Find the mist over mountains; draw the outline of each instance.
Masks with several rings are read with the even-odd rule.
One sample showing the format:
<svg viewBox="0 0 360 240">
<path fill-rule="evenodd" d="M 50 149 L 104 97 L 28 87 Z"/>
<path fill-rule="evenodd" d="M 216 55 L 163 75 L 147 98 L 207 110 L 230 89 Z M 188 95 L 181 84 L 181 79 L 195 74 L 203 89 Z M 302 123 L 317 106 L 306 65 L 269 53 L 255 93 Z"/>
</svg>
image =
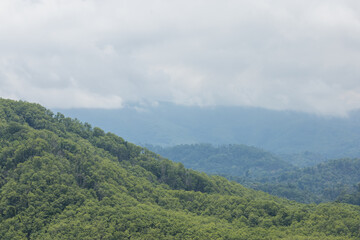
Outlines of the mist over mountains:
<svg viewBox="0 0 360 240">
<path fill-rule="evenodd" d="M 291 154 L 305 152 L 312 152 L 328 158 L 351 157 L 360 157 L 360 111 L 353 111 L 346 118 L 322 116 L 312 114 L 290 111 L 279 111 L 245 107 L 205 107 L 183 106 L 167 103 L 160 103 L 159 105 L 142 108 L 131 106 L 115 110 L 93 109 L 52 109 L 56 111 L 60 111 L 67 115 L 103 128 L 120 135 L 129 140 L 138 144 L 148 144 L 166 146 L 197 143 L 210 143 L 215 145 L 230 144 L 244 144 L 257 147 L 280 154 Z"/>
</svg>

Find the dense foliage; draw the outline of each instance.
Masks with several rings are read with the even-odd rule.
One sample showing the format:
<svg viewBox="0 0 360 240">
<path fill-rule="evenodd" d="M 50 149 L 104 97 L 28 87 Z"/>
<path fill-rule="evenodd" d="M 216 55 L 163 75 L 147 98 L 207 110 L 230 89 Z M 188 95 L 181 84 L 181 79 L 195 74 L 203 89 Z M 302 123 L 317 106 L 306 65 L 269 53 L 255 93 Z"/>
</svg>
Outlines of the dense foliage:
<svg viewBox="0 0 360 240">
<path fill-rule="evenodd" d="M 262 190 L 275 195 L 303 202 L 318 202 L 333 201 L 339 198 L 343 198 L 344 195 L 356 192 L 356 186 L 360 181 L 360 159 L 340 159 L 323 162 L 315 166 L 282 173 L 280 176 L 262 179 L 260 183 L 249 184 L 255 189 Z"/>
<path fill-rule="evenodd" d="M 355 192 L 351 194 L 346 194 L 339 197 L 338 200 L 339 202 L 343 202 L 358 205 L 360 205 L 360 183 L 359 183 Z"/>
<path fill-rule="evenodd" d="M 310 153 L 306 153 L 293 155 L 291 159 L 286 162 L 282 160 L 270 153 L 257 148 L 243 145 L 226 145 L 215 147 L 209 144 L 193 144 L 191 145 L 179 145 L 171 147 L 164 147 L 148 145 L 148 148 L 172 160 L 183 163 L 186 167 L 212 174 L 218 174 L 257 190 L 261 190 L 277 196 L 283 197 L 305 203 L 316 203 L 332 201 L 339 199 L 343 199 L 344 195 L 352 194 L 355 198 L 356 185 L 360 182 L 360 159 L 341 159 L 322 162 L 312 167 L 299 168 L 291 165 L 291 160 L 295 160 L 297 165 L 310 165 L 309 161 L 317 155 Z M 348 200 L 349 203 L 358 202 Z M 291 155 L 285 155 L 281 157 L 290 156 Z"/>
<path fill-rule="evenodd" d="M 164 147 L 148 145 L 144 145 L 149 149 L 163 156 L 178 162 L 183 163 L 186 167 L 212 174 L 222 174 L 232 176 L 245 176 L 248 178 L 256 178 L 275 175 L 294 168 L 292 165 L 278 158 L 270 153 L 257 148 L 244 145 L 239 145 L 235 144 L 229 145 L 214 146 L 210 144 L 184 144 L 171 147 Z"/>
<path fill-rule="evenodd" d="M 307 151 L 304 151 L 304 152 L 288 154 L 282 154 L 280 153 L 276 154 L 277 157 L 297 167 L 310 167 L 326 161 L 330 159 L 323 154 L 316 153 Z"/>
<path fill-rule="evenodd" d="M 0 99 L 0 239 L 178 239 L 360 239 L 360 207 L 338 203 L 315 205 L 300 204 L 277 198 L 264 193 L 245 188 L 234 182 L 230 182 L 221 177 L 211 176 L 184 168 L 182 164 L 169 161 L 145 149 L 132 144 L 113 134 L 58 114 L 54 115 L 49 111 L 39 105 Z"/>
</svg>

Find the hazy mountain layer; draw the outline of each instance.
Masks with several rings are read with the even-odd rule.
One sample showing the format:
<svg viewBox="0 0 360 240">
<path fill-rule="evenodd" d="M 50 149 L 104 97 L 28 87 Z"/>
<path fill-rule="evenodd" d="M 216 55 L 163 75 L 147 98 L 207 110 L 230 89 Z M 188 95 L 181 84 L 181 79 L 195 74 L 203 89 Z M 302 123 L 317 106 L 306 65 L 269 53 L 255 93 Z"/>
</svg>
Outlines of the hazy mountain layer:
<svg viewBox="0 0 360 240">
<path fill-rule="evenodd" d="M 357 191 L 357 186 L 360 181 L 360 159 L 339 159 L 337 160 L 332 160 L 321 163 L 315 166 L 291 171 L 286 171 L 275 177 L 262 179 L 260 184 L 255 183 L 249 185 L 256 189 L 265 191 L 274 195 L 284 197 L 302 202 L 318 202 L 333 201 L 339 199 L 343 199 L 345 195 Z"/>
<path fill-rule="evenodd" d="M 146 145 L 147 148 L 161 155 L 174 161 L 183 163 L 186 167 L 212 174 L 220 174 L 240 177 L 255 178 L 272 177 L 278 174 L 294 169 L 295 167 L 289 163 L 284 161 L 270 153 L 257 148 L 244 145 L 238 145 L 234 144 L 230 145 L 224 145 L 216 147 L 209 144 L 193 144 L 191 145 L 179 145 L 172 147 L 165 147 Z"/>
<path fill-rule="evenodd" d="M 163 103 L 158 106 L 143 109 L 127 107 L 117 110 L 104 110 L 84 109 L 60 110 L 66 114 L 84 121 L 90 122 L 122 136 L 138 144 L 171 145 L 198 143 L 225 144 L 244 144 L 258 147 L 278 153 L 297 153 L 307 151 L 323 154 L 330 158 L 353 157 L 360 157 L 360 112 L 354 112 L 347 118 L 324 117 L 303 113 L 287 111 L 274 111 L 255 108 L 231 107 L 187 107 Z"/>
<path fill-rule="evenodd" d="M 346 199 L 344 195 L 353 193 L 356 189 L 357 185 L 360 181 L 360 159 L 342 159 L 326 161 L 311 167 L 300 168 L 292 165 L 292 160 L 296 165 L 304 166 L 309 165 L 309 162 L 317 163 L 316 155 L 309 153 L 286 155 L 282 155 L 282 158 L 290 157 L 287 162 L 284 161 L 270 153 L 257 148 L 243 145 L 225 145 L 216 147 L 209 144 L 194 144 L 192 145 L 179 145 L 172 147 L 147 146 L 152 150 L 174 161 L 183 163 L 186 167 L 212 174 L 219 174 L 226 177 L 258 190 L 262 190 L 274 195 L 305 203 L 334 201 L 338 199 Z M 346 202 L 358 202 L 353 199 Z"/>
</svg>

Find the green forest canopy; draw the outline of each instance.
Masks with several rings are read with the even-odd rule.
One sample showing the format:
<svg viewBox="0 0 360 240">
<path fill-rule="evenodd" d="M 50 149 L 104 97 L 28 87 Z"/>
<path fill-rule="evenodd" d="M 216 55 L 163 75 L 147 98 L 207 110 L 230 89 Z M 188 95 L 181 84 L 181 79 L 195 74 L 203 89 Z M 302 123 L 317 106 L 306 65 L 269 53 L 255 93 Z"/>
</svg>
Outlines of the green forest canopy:
<svg viewBox="0 0 360 240">
<path fill-rule="evenodd" d="M 261 190 L 277 196 L 283 197 L 305 203 L 318 203 L 339 200 L 355 204 L 360 204 L 356 197 L 359 190 L 358 185 L 360 182 L 360 159 L 341 159 L 324 161 L 314 166 L 300 168 L 292 165 L 293 157 L 289 160 L 281 159 L 273 154 L 255 147 L 234 144 L 226 145 L 214 146 L 210 144 L 184 144 L 171 147 L 166 147 L 147 145 L 148 148 L 163 156 L 178 162 L 184 163 L 185 167 L 211 174 L 218 174 L 257 190 Z M 295 160 L 297 165 L 305 165 L 302 161 L 308 162 L 309 153 L 303 157 L 297 154 Z"/>
<path fill-rule="evenodd" d="M 360 207 L 341 203 L 313 204 L 301 204 L 271 196 L 265 193 L 247 189 L 239 184 L 217 176 L 211 176 L 187 169 L 180 163 L 175 163 L 136 145 L 132 144 L 113 134 L 69 118 L 59 113 L 55 115 L 50 111 L 37 104 L 0 99 L 0 239 L 7 239 L 212 239 L 360 239 Z"/>
</svg>

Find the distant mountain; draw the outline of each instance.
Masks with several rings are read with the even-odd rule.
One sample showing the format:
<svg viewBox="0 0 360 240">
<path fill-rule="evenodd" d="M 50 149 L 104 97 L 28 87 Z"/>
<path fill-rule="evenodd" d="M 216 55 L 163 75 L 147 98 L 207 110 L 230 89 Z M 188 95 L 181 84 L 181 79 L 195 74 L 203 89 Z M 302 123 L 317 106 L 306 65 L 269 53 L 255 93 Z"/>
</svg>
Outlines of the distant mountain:
<svg viewBox="0 0 360 240">
<path fill-rule="evenodd" d="M 287 171 L 275 177 L 262 179 L 260 183 L 247 184 L 256 190 L 262 190 L 274 195 L 302 202 L 318 202 L 334 201 L 340 198 L 347 194 L 351 194 L 357 192 L 357 186 L 360 182 L 360 159 L 338 159 L 324 162 L 312 167 L 308 167 L 292 171 Z"/>
<path fill-rule="evenodd" d="M 216 147 L 209 144 L 193 144 L 189 145 L 179 145 L 171 147 L 166 147 L 146 145 L 147 148 L 161 155 L 174 161 L 183 163 L 185 167 L 211 174 L 218 174 L 251 178 L 263 178 L 269 176 L 273 176 L 294 169 L 294 166 L 289 163 L 282 160 L 270 153 L 257 148 L 244 145 L 230 144 L 232 145 L 223 145 Z"/>
<path fill-rule="evenodd" d="M 318 164 L 327 160 L 330 160 L 329 157 L 326 157 L 325 154 L 315 153 L 307 151 L 303 152 L 286 154 L 282 153 L 275 154 L 275 156 L 297 167 L 310 167 Z"/>
<path fill-rule="evenodd" d="M 338 202 L 342 202 L 351 204 L 360 205 L 360 184 L 359 182 L 356 188 L 356 191 L 352 193 L 348 194 L 341 195 L 337 200 Z"/>
<path fill-rule="evenodd" d="M 135 145 L 114 134 L 67 117 L 60 113 L 56 115 L 39 105 L 0 99 L 0 239 L 20 240 L 31 239 L 196 239 L 360 239 L 360 207 L 341 203 L 332 203 L 317 205 L 306 205 L 278 198 L 262 192 L 244 188 L 239 184 L 217 176 L 210 176 L 186 168 L 180 163 L 175 163 L 143 148 Z"/>
<path fill-rule="evenodd" d="M 235 107 L 201 107 L 181 106 L 165 103 L 161 103 L 157 106 L 140 109 L 136 107 L 127 107 L 117 110 L 84 109 L 58 110 L 68 115 L 93 124 L 120 135 L 133 142 L 140 144 L 149 144 L 167 146 L 196 143 L 227 144 L 244 144 L 257 147 L 280 154 L 290 154 L 308 151 L 322 155 L 327 158 L 360 157 L 360 111 L 351 112 L 348 118 L 326 117 L 291 111 L 274 111 L 257 108 Z"/>
<path fill-rule="evenodd" d="M 179 145 L 171 147 L 147 146 L 151 150 L 177 162 L 183 163 L 186 167 L 212 174 L 218 174 L 257 190 L 261 190 L 280 197 L 283 197 L 305 203 L 316 203 L 332 201 L 339 199 L 345 199 L 344 195 L 348 195 L 346 199 L 355 199 L 355 195 L 350 197 L 351 194 L 355 194 L 357 188 L 357 184 L 360 183 L 360 159 L 342 159 L 325 161 L 310 167 L 297 167 L 291 164 L 291 161 L 295 160 L 296 165 L 307 165 L 308 158 L 314 158 L 311 162 L 317 162 L 316 155 L 309 153 L 290 155 L 292 158 L 287 162 L 270 153 L 257 148 L 244 145 L 224 145 L 215 147 L 209 144 L 193 144 L 191 145 Z M 348 200 L 349 204 L 357 200 Z"/>
</svg>

